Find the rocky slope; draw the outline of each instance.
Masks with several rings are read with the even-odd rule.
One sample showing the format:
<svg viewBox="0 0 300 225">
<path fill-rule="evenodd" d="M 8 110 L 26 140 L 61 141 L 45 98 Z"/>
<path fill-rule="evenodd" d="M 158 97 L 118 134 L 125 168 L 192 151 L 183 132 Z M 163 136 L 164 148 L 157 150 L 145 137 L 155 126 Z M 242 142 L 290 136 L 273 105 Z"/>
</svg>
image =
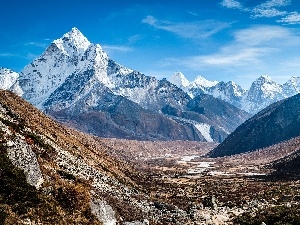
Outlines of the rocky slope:
<svg viewBox="0 0 300 225">
<path fill-rule="evenodd" d="M 300 94 L 297 95 L 275 103 L 258 113 L 241 125 L 232 133 L 218 146 L 208 154 L 213 157 L 217 157 L 236 154 L 244 152 L 253 151 L 257 149 L 269 146 L 292 138 L 300 135 Z"/>
<path fill-rule="evenodd" d="M 276 169 L 277 173 L 282 174 L 284 174 L 285 178 L 290 178 L 288 177 L 299 179 L 300 165 L 300 136 L 297 137 L 292 139 L 284 146 L 286 151 L 291 149 L 295 150 L 290 154 L 285 154 L 285 156 L 278 160 L 272 163 L 272 166 Z"/>
<path fill-rule="evenodd" d="M 166 203 L 156 198 L 150 198 L 143 184 L 143 180 L 150 183 L 149 179 L 128 164 L 111 155 L 112 150 L 100 139 L 72 130 L 63 127 L 20 98 L 8 91 L 0 91 L 0 135 L 1 141 L 0 156 L 0 222 L 6 224 L 97 224 L 112 225 L 119 224 L 130 225 L 165 224 L 169 221 L 175 221 L 174 224 L 188 224 L 192 222 L 188 212 L 181 209 L 171 203 Z M 138 184 L 133 180 L 139 180 Z"/>
<path fill-rule="evenodd" d="M 139 188 L 125 173 L 135 174 L 133 168 L 123 162 L 107 155 L 107 147 L 89 136 L 67 129 L 56 123 L 22 99 L 7 91 L 0 91 L 1 163 L 0 191 L 1 211 L 1 220 L 6 218 L 7 224 L 34 224 L 38 223 L 55 224 L 116 224 L 119 220 L 130 221 L 144 217 L 142 211 L 148 207 L 147 198 L 139 189 Z M 139 196 L 144 196 L 142 201 Z"/>
<path fill-rule="evenodd" d="M 237 84 L 231 81 L 226 83 L 222 81 L 219 82 L 215 81 L 209 81 L 204 78 L 200 76 L 190 83 L 181 72 L 177 72 L 169 78 L 169 81 L 186 91 L 190 96 L 194 97 L 200 94 L 208 94 L 225 101 L 235 106 L 252 114 L 256 113 L 275 102 L 300 93 L 300 77 L 293 77 L 285 83 L 281 85 L 272 80 L 269 76 L 263 75 L 256 79 L 252 84 L 249 90 L 246 90 Z"/>
</svg>

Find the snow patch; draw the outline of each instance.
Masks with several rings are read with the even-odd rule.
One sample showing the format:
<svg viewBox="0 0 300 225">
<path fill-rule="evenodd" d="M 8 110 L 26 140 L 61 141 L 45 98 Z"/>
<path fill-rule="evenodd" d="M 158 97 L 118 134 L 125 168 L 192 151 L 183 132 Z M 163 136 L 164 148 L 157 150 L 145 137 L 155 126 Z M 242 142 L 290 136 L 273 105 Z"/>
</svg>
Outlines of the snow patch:
<svg viewBox="0 0 300 225">
<path fill-rule="evenodd" d="M 210 135 L 210 127 L 212 127 L 208 124 L 204 123 L 198 123 L 194 125 L 197 129 L 197 130 L 201 132 L 202 136 L 207 140 L 205 141 L 212 142 L 213 142 L 213 140 L 211 136 Z"/>
</svg>

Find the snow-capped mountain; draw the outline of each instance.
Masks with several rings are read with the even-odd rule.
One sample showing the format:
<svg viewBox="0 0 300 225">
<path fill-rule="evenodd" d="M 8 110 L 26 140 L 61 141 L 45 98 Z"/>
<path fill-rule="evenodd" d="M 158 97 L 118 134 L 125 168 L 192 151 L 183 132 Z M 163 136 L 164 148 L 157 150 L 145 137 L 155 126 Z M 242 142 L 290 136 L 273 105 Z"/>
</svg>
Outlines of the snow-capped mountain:
<svg viewBox="0 0 300 225">
<path fill-rule="evenodd" d="M 268 76 L 266 75 L 262 75 L 253 82 L 250 88 L 247 92 L 243 97 L 242 104 L 242 108 L 247 111 L 250 112 L 257 112 L 275 102 L 284 99 L 285 97 L 283 94 L 282 86 L 274 81 Z"/>
<path fill-rule="evenodd" d="M 300 93 L 300 77 L 296 77 L 294 76 L 290 78 L 286 83 L 282 85 L 283 93 L 286 97 L 292 96 L 297 94 Z"/>
<path fill-rule="evenodd" d="M 200 94 L 208 93 L 209 88 L 210 88 L 218 84 L 218 81 L 210 81 L 201 76 L 197 76 L 189 85 L 185 90 L 188 92 L 191 97 L 195 97 Z"/>
<path fill-rule="evenodd" d="M 20 73 L 19 85 L 24 92 L 24 98 L 41 109 L 44 109 L 44 105 L 46 101 L 49 108 L 49 98 L 53 99 L 53 92 L 60 90 L 61 100 L 64 100 L 64 107 L 68 107 L 88 93 L 99 83 L 110 89 L 114 94 L 123 96 L 141 105 L 146 108 L 158 110 L 165 104 L 170 104 L 180 108 L 190 99 L 182 90 L 175 87 L 170 82 L 160 81 L 153 77 L 148 77 L 140 73 L 122 66 L 110 59 L 98 44 L 91 44 L 78 29 L 74 28 L 69 32 L 62 36 L 63 37 L 54 41 L 41 56 L 36 59 Z M 85 88 L 72 99 L 65 101 L 67 96 L 71 94 L 79 88 L 86 84 Z M 67 89 L 60 88 L 65 82 L 69 82 L 72 87 Z M 62 107 L 62 105 L 56 104 L 56 107 Z M 174 87 L 177 93 L 174 96 Z M 57 100 L 57 93 L 54 98 Z M 65 92 L 63 95 L 61 91 Z"/>
<path fill-rule="evenodd" d="M 24 68 L 14 86 L 14 90 L 22 90 L 22 97 L 57 120 L 86 132 L 105 137 L 112 137 L 147 140 L 176 140 L 221 141 L 250 115 L 242 113 L 240 117 L 235 115 L 236 123 L 229 124 L 223 123 L 220 120 L 214 121 L 209 118 L 210 114 L 192 111 L 187 105 L 191 101 L 191 97 L 184 91 L 165 79 L 159 80 L 120 65 L 108 57 L 99 44 L 90 43 L 76 27 L 72 30 L 53 42 L 38 58 Z M 182 74 L 176 74 L 178 84 L 184 86 L 188 85 Z M 207 87 L 212 86 L 211 82 L 198 78 L 196 84 Z M 174 117 L 169 114 L 170 110 L 181 112 Z M 226 114 L 221 114 L 220 118 L 230 116 Z M 240 113 L 239 109 L 234 112 Z M 183 118 L 188 114 L 188 118 Z"/>
<path fill-rule="evenodd" d="M 215 97 L 223 100 L 237 107 L 241 108 L 240 102 L 242 97 L 245 93 L 246 92 L 243 88 L 232 81 L 230 81 L 226 83 L 222 81 L 217 84 L 209 89 L 208 91 L 211 95 Z"/>
<path fill-rule="evenodd" d="M 0 67 L 0 85 L 1 89 L 8 90 L 10 89 L 17 80 L 19 76 L 19 74 L 9 69 Z"/>
<path fill-rule="evenodd" d="M 184 89 L 189 86 L 190 83 L 186 78 L 181 72 L 175 72 L 172 76 L 168 78 L 168 81 L 172 83 L 178 87 L 182 89 Z"/>
<path fill-rule="evenodd" d="M 191 82 L 189 86 L 190 88 L 195 87 L 209 88 L 214 86 L 218 84 L 218 81 L 210 81 L 201 76 L 197 76 L 194 80 L 194 81 Z"/>
<path fill-rule="evenodd" d="M 218 81 L 210 81 L 199 75 L 191 82 L 185 77 L 183 73 L 179 72 L 175 72 L 172 76 L 168 78 L 168 81 L 187 92 L 192 98 L 200 94 L 207 93 L 207 90 L 212 87 L 218 84 Z"/>
<path fill-rule="evenodd" d="M 300 93 L 300 77 L 293 77 L 288 81 L 285 84 L 281 85 L 272 80 L 268 75 L 262 75 L 253 82 L 249 90 L 244 89 L 233 81 L 226 82 L 209 81 L 202 77 L 198 77 L 192 82 L 187 86 L 183 88 L 191 97 L 195 97 L 201 94 L 208 94 L 225 101 L 235 106 L 252 114 L 254 114 L 259 111 L 271 104 L 275 102 L 294 95 Z M 182 77 L 186 79 L 182 73 L 181 76 Z"/>
<path fill-rule="evenodd" d="M 20 74 L 19 83 L 20 86 L 24 92 L 23 98 L 39 108 L 42 109 L 45 102 L 56 89 L 62 85 L 71 74 L 77 74 L 83 71 L 92 70 L 94 66 L 90 61 L 89 56 L 94 53 L 94 59 L 102 53 L 102 50 L 100 46 L 92 45 L 82 34 L 78 29 L 74 28 L 69 32 L 67 33 L 61 38 L 52 42 L 50 46 L 46 49 L 44 53 L 36 59 L 30 64 L 26 66 Z M 107 56 L 104 54 L 97 59 L 99 61 Z"/>
</svg>

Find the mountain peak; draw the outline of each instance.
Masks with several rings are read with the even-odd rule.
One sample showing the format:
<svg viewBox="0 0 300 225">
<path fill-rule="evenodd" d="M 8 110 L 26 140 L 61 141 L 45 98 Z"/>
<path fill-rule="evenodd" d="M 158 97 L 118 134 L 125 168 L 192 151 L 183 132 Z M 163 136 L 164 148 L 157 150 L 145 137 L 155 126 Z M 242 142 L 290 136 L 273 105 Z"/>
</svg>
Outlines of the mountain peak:
<svg viewBox="0 0 300 225">
<path fill-rule="evenodd" d="M 195 85 L 199 85 L 203 87 L 209 87 L 207 88 L 214 86 L 218 83 L 220 82 L 216 81 L 210 81 L 203 77 L 199 75 L 199 77 L 198 75 L 192 83 L 197 84 Z"/>
<path fill-rule="evenodd" d="M 0 67 L 0 88 L 6 90 L 10 89 L 12 86 L 17 80 L 19 76 L 19 74 L 9 69 L 2 67 Z"/>
<path fill-rule="evenodd" d="M 270 76 L 266 75 L 262 75 L 258 78 L 257 78 L 255 82 L 260 82 L 261 84 L 261 82 L 265 83 L 274 82 L 271 78 Z"/>
<path fill-rule="evenodd" d="M 56 46 L 66 54 L 69 55 L 73 54 L 74 52 L 75 51 L 79 53 L 81 53 L 85 52 L 90 45 L 91 44 L 85 36 L 75 27 L 68 32 L 69 33 L 64 34 L 61 38 L 54 41 L 53 43 L 57 45 Z"/>
<path fill-rule="evenodd" d="M 168 80 L 170 80 L 168 81 L 174 84 L 180 88 L 182 88 L 187 87 L 190 83 L 182 73 L 178 71 L 179 72 L 175 72 Z"/>
<path fill-rule="evenodd" d="M 292 76 L 289 80 L 288 82 L 299 82 L 300 81 L 300 77 Z"/>
</svg>

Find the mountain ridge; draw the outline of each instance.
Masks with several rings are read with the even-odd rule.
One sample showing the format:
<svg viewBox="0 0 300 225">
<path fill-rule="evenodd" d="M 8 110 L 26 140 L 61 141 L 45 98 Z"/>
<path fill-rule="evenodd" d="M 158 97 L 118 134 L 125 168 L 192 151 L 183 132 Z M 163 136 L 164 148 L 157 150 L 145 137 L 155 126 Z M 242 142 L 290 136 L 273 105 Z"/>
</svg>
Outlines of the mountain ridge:
<svg viewBox="0 0 300 225">
<path fill-rule="evenodd" d="M 300 77 L 296 77 L 292 76 L 287 82 L 281 85 L 272 80 L 270 76 L 262 75 L 255 80 L 252 84 L 248 91 L 244 89 L 233 81 L 223 82 L 225 81 L 209 81 L 204 78 L 200 76 L 202 83 L 198 84 L 197 77 L 193 82 L 188 81 L 181 72 L 181 79 L 185 79 L 190 84 L 185 87 L 181 88 L 191 96 L 194 97 L 200 94 L 209 94 L 217 98 L 224 100 L 233 105 L 252 114 L 254 114 L 258 112 L 269 105 L 275 102 L 292 96 L 300 93 Z M 171 78 L 175 76 L 176 78 L 176 72 Z"/>
<path fill-rule="evenodd" d="M 30 64 L 21 71 L 12 89 L 22 91 L 22 97 L 54 118 L 78 129 L 105 137 L 131 138 L 150 140 L 211 140 L 219 142 L 225 138 L 224 130 L 233 131 L 234 127 L 223 127 L 222 123 L 211 123 L 211 120 L 204 119 L 212 124 L 199 125 L 197 121 L 181 118 L 174 118 L 162 113 L 163 109 L 170 107 L 179 111 L 190 113 L 187 105 L 191 98 L 188 94 L 165 79 L 159 80 L 154 77 L 147 76 L 137 71 L 125 67 L 112 60 L 103 50 L 99 44 L 90 43 L 78 29 L 74 28 L 59 39 L 54 40 L 46 50 Z M 243 115 L 243 120 L 240 116 L 236 116 L 238 125 L 250 116 L 237 109 L 236 114 Z M 211 127 L 214 133 L 214 137 L 207 136 L 207 127 Z M 100 122 L 92 123 L 88 120 Z M 207 138 L 203 138 L 203 133 Z M 229 116 L 225 114 L 221 116 Z"/>
<path fill-rule="evenodd" d="M 261 148 L 267 147 L 286 140 L 299 136 L 300 134 L 300 94 L 299 94 L 272 104 L 255 115 L 242 124 L 222 142 L 222 143 L 209 153 L 209 156 L 216 157 L 230 155 L 252 151 Z"/>
</svg>

